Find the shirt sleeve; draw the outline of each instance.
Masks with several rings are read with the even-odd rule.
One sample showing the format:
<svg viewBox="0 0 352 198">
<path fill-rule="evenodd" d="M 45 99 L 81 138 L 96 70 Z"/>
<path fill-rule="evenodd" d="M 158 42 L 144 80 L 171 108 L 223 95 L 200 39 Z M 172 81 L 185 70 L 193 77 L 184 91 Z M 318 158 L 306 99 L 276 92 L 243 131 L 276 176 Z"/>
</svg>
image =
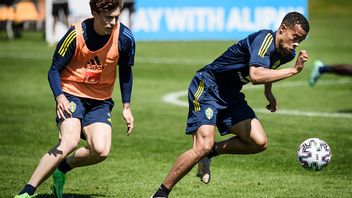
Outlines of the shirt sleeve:
<svg viewBox="0 0 352 198">
<path fill-rule="evenodd" d="M 134 65 L 135 47 L 135 43 L 134 38 L 131 32 L 128 28 L 121 25 L 122 26 L 120 30 L 119 41 L 118 45 L 119 49 L 119 59 L 118 63 L 119 67 L 119 79 L 122 101 L 124 103 L 129 103 L 131 98 L 132 89 L 133 81 L 133 77 L 132 66 Z"/>
<path fill-rule="evenodd" d="M 274 38 L 272 34 L 269 32 L 262 32 L 255 37 L 250 47 L 250 58 L 249 65 L 252 66 L 258 66 L 268 68 L 270 68 L 270 56 L 272 52 L 270 52 L 274 49 L 275 51 L 275 47 L 273 42 Z"/>
<path fill-rule="evenodd" d="M 64 92 L 62 92 L 62 91 L 60 75 L 61 73 L 65 68 L 71 60 L 75 53 L 76 43 L 76 31 L 74 27 L 72 26 L 64 36 L 58 43 L 54 54 L 53 57 L 51 66 L 48 72 L 48 80 L 52 91 L 54 96 L 56 97 Z"/>
<path fill-rule="evenodd" d="M 135 41 L 133 36 L 130 30 L 125 27 L 121 27 L 119 38 L 118 49 L 119 47 L 119 59 L 118 64 L 119 66 L 123 66 L 127 65 L 132 66 L 134 65 L 135 47 Z"/>
<path fill-rule="evenodd" d="M 132 66 L 127 66 L 125 67 L 119 67 L 119 72 L 120 86 L 122 101 L 124 103 L 130 103 L 131 95 L 132 91 L 133 77 Z"/>
</svg>

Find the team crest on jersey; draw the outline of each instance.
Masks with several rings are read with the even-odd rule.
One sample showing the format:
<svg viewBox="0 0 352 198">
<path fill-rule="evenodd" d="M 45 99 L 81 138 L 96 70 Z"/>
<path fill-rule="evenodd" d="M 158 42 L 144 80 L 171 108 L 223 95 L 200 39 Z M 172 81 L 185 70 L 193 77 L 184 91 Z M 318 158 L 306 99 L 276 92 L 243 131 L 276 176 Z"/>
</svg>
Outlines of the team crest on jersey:
<svg viewBox="0 0 352 198">
<path fill-rule="evenodd" d="M 70 103 L 70 110 L 72 113 L 75 112 L 76 108 L 76 104 L 72 101 Z"/>
<path fill-rule="evenodd" d="M 205 113 L 206 117 L 210 120 L 213 116 L 213 111 L 209 106 L 205 111 Z"/>
</svg>

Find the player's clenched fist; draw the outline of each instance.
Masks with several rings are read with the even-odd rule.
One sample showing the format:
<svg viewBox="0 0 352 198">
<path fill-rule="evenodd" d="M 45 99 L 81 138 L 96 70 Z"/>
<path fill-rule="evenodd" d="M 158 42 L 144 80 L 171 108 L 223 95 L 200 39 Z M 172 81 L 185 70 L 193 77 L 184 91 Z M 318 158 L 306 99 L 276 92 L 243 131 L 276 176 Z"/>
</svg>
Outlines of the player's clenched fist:
<svg viewBox="0 0 352 198">
<path fill-rule="evenodd" d="M 304 68 L 304 64 L 308 59 L 308 54 L 306 50 L 301 50 L 298 57 L 297 58 L 296 63 L 294 67 L 296 68 L 298 73 Z"/>
</svg>

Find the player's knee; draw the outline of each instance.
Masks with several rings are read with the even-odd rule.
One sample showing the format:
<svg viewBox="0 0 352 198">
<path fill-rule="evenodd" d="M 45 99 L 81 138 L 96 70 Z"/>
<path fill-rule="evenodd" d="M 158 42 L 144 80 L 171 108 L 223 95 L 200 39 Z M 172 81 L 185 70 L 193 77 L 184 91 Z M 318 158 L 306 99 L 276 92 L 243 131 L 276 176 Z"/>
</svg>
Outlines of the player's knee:
<svg viewBox="0 0 352 198">
<path fill-rule="evenodd" d="M 95 146 L 93 147 L 93 151 L 94 155 L 102 161 L 106 159 L 108 156 L 110 152 L 110 148 L 109 148 L 106 146 L 100 145 L 102 146 Z"/>
<path fill-rule="evenodd" d="M 105 160 L 109 155 L 109 151 L 104 151 L 99 153 L 99 157 Z"/>
<path fill-rule="evenodd" d="M 209 144 L 204 145 L 203 150 L 203 154 L 206 155 L 211 151 L 214 144 L 212 141 L 211 143 L 207 143 Z"/>
<path fill-rule="evenodd" d="M 61 148 L 64 154 L 67 153 L 67 154 L 70 153 L 78 146 L 79 142 L 74 140 L 72 140 L 62 139 L 60 142 L 59 149 L 60 147 L 59 151 Z"/>
<path fill-rule="evenodd" d="M 255 144 L 253 145 L 255 152 L 261 152 L 265 150 L 266 150 L 267 146 L 268 146 L 268 142 L 267 138 L 263 138 L 259 140 L 256 140 Z"/>
<path fill-rule="evenodd" d="M 202 144 L 198 145 L 197 146 L 194 150 L 195 150 L 195 153 L 199 159 L 200 159 L 206 155 L 210 152 L 214 144 L 214 142 L 212 141 L 210 142 L 206 142 Z"/>
</svg>

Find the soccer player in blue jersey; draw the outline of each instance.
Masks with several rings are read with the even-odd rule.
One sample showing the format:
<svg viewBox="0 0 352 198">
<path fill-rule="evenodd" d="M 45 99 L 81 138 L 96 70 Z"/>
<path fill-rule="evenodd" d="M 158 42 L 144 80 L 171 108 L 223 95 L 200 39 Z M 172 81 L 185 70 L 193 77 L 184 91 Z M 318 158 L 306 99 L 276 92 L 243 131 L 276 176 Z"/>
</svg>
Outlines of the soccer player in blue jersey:
<svg viewBox="0 0 352 198">
<path fill-rule="evenodd" d="M 116 77 L 118 71 L 122 100 L 122 114 L 127 126 L 127 135 L 131 134 L 134 124 L 134 119 L 131 112 L 130 103 L 133 79 L 132 68 L 134 64 L 135 46 L 133 35 L 127 27 L 120 23 L 118 18 L 122 7 L 122 0 L 90 0 L 90 6 L 93 17 L 73 25 L 58 44 L 53 59 L 48 75 L 49 83 L 56 101 L 57 122 L 59 131 L 59 142 L 42 157 L 30 179 L 16 198 L 28 198 L 33 197 L 37 187 L 53 173 L 54 183 L 52 189 L 55 197 L 62 198 L 63 194 L 63 187 L 65 183 L 66 173 L 75 168 L 99 163 L 105 160 L 110 152 L 112 131 L 111 112 L 114 105 L 112 94 Z M 76 150 L 81 138 L 87 140 L 87 145 Z"/>
<path fill-rule="evenodd" d="M 192 135 L 194 146 L 179 156 L 161 185 L 152 197 L 166 198 L 176 183 L 180 180 L 198 163 L 198 175 L 205 184 L 210 182 L 210 159 L 221 154 L 252 154 L 264 151 L 267 146 L 267 137 L 259 120 L 252 109 L 247 103 L 244 95 L 241 91 L 242 86 L 250 82 L 255 85 L 264 83 L 264 94 L 269 103 L 265 108 L 274 113 L 277 109 L 277 102 L 272 92 L 272 83 L 298 74 L 303 68 L 308 56 L 307 51 L 301 50 L 294 65 L 290 68 L 276 69 L 281 65 L 293 60 L 296 55 L 295 50 L 306 37 L 309 31 L 309 23 L 303 15 L 297 12 L 291 12 L 285 16 L 280 26 L 275 32 L 270 30 L 261 30 L 250 35 L 246 38 L 231 46 L 220 56 L 211 63 L 200 69 L 192 80 L 188 91 L 189 111 L 187 123 L 186 134 Z M 230 134 L 236 135 L 224 141 L 214 142 L 216 126 L 221 135 Z"/>
</svg>

